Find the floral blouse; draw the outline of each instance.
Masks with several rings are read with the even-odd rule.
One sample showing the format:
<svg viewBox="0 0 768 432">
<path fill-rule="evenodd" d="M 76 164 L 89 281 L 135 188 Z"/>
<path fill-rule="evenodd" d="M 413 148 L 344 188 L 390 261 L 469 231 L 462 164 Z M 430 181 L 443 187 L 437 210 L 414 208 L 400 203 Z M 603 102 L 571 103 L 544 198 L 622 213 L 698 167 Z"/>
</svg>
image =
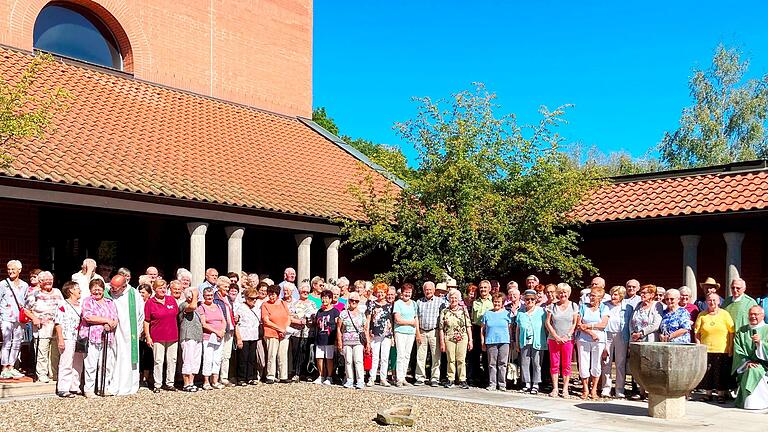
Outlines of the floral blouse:
<svg viewBox="0 0 768 432">
<path fill-rule="evenodd" d="M 665 335 L 669 335 L 680 329 L 689 330 L 682 335 L 669 340 L 669 342 L 678 343 L 691 343 L 690 333 L 691 327 L 691 320 L 689 312 L 684 308 L 679 308 L 672 312 L 668 312 L 663 315 L 660 327 L 660 334 Z"/>
<path fill-rule="evenodd" d="M 447 340 L 456 343 L 468 338 L 468 327 L 471 323 L 470 319 L 466 310 L 462 306 L 453 311 L 448 307 L 441 311 L 439 319 L 440 326 Z"/>
<path fill-rule="evenodd" d="M 372 335 L 376 337 L 388 338 L 392 337 L 392 305 L 388 303 L 381 305 L 373 301 L 373 305 L 369 307 L 369 311 L 371 318 L 370 330 Z"/>
<path fill-rule="evenodd" d="M 93 297 L 87 297 L 83 302 L 82 309 L 83 323 L 80 328 L 80 337 L 88 337 L 90 342 L 94 344 L 101 344 L 101 339 L 104 328 L 102 324 L 88 324 L 86 319 L 90 317 L 99 317 L 117 321 L 118 317 L 116 306 L 111 299 L 104 298 L 100 301 L 96 301 Z M 108 345 L 114 345 L 114 329 L 108 333 Z"/>
</svg>

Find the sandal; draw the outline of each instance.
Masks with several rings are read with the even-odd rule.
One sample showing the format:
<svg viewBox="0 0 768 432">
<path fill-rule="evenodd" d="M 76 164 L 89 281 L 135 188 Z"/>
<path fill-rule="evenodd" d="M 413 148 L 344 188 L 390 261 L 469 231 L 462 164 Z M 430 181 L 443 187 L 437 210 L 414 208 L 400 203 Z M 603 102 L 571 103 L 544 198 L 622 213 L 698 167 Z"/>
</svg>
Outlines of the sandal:
<svg viewBox="0 0 768 432">
<path fill-rule="evenodd" d="M 588 396 L 587 393 L 582 393 L 580 397 L 580 399 L 585 400 L 589 397 Z"/>
</svg>

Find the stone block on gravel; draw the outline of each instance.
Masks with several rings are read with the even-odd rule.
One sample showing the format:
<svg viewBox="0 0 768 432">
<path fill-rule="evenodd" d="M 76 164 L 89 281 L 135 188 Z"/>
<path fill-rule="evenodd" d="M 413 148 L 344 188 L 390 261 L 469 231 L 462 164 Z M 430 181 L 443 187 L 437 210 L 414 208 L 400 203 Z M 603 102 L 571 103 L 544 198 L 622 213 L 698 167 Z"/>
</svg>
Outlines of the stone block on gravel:
<svg viewBox="0 0 768 432">
<path fill-rule="evenodd" d="M 384 409 L 378 411 L 376 419 L 379 424 L 385 425 L 408 426 L 413 426 L 415 422 L 416 412 L 414 405 L 405 403 L 394 406 L 390 408 Z"/>
</svg>

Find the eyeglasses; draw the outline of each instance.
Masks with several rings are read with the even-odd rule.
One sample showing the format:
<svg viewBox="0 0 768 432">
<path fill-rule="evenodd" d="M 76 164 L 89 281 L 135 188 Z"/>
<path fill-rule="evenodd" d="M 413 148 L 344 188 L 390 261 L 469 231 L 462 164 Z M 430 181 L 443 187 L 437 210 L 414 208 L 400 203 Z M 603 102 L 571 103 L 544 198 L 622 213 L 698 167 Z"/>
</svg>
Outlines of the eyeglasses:
<svg viewBox="0 0 768 432">
<path fill-rule="evenodd" d="M 525 301 L 528 302 L 534 302 L 537 300 L 534 298 L 526 298 Z"/>
<path fill-rule="evenodd" d="M 247 297 L 247 300 L 256 300 L 259 298 L 257 297 Z"/>
<path fill-rule="evenodd" d="M 350 303 L 359 303 L 359 300 L 349 300 Z"/>
<path fill-rule="evenodd" d="M 301 294 L 309 294 L 310 291 L 304 290 L 300 291 Z"/>
</svg>

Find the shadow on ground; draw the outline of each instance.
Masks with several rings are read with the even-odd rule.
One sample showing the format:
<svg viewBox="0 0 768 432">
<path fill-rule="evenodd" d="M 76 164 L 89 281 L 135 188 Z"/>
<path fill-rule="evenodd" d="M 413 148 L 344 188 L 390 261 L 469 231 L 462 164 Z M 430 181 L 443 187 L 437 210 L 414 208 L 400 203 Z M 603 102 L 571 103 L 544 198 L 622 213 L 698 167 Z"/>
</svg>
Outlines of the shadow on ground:
<svg viewBox="0 0 768 432">
<path fill-rule="evenodd" d="M 648 411 L 647 407 L 643 407 L 617 404 L 595 403 L 581 403 L 575 405 L 575 407 L 586 410 L 612 414 L 635 416 L 640 416 L 644 417 L 648 416 Z"/>
</svg>

